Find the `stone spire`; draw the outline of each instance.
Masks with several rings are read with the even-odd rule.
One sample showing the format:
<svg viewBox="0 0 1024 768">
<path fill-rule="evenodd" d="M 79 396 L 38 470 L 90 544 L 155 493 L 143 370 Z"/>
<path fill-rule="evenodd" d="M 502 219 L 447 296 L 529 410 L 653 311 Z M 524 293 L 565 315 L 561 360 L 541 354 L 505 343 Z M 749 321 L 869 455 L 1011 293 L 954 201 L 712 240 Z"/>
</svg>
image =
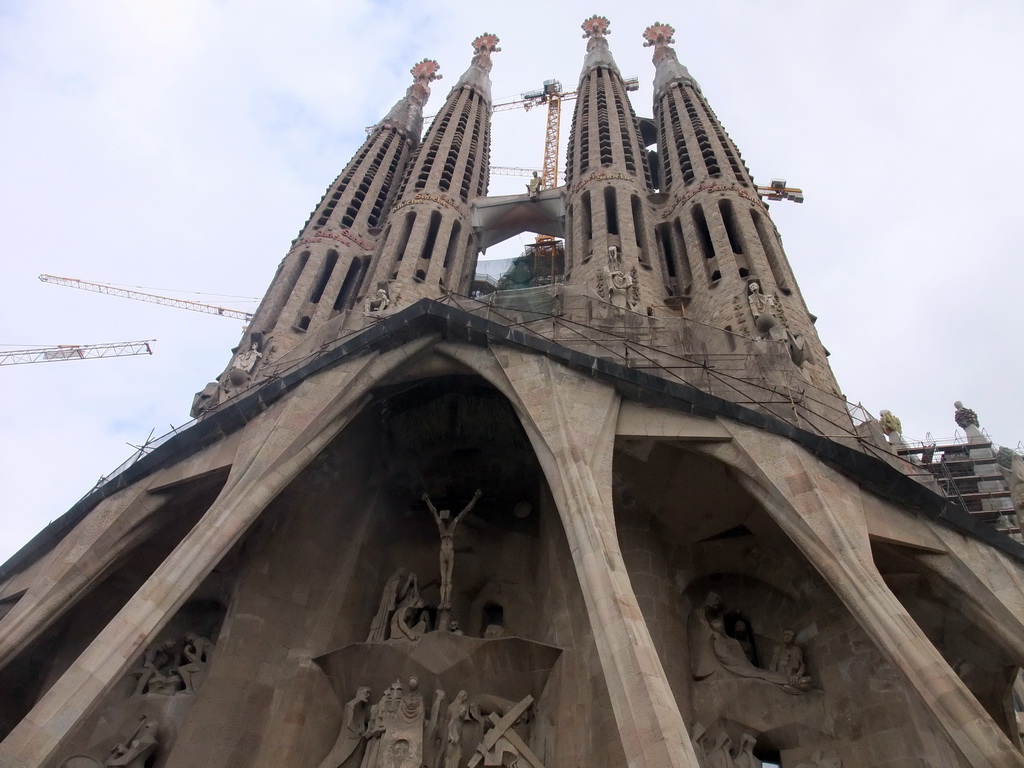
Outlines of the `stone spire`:
<svg viewBox="0 0 1024 768">
<path fill-rule="evenodd" d="M 599 66 L 605 67 L 621 75 L 611 53 L 606 37 L 610 32 L 610 22 L 606 17 L 595 15 L 582 22 L 581 27 L 584 31 L 583 38 L 588 40 L 587 51 L 580 77 L 581 82 L 589 70 Z"/>
<path fill-rule="evenodd" d="M 424 59 L 410 69 L 415 82 L 408 88 L 405 96 L 399 100 L 387 115 L 373 129 L 392 127 L 410 137 L 414 137 L 417 142 L 422 134 L 423 118 L 422 110 L 430 95 L 429 84 L 433 81 L 443 79 L 443 75 L 437 74 L 440 67 L 436 61 L 429 59 Z"/>
<path fill-rule="evenodd" d="M 500 40 L 495 34 L 485 33 L 475 38 L 472 45 L 475 52 L 470 65 L 453 88 L 452 93 L 464 87 L 473 87 L 489 104 L 491 100 L 491 83 L 489 74 L 492 68 L 491 53 L 500 52 L 501 48 L 497 45 Z"/>
<path fill-rule="evenodd" d="M 307 336 L 353 306 L 375 247 L 378 234 L 397 195 L 400 180 L 419 143 L 422 127 L 422 109 L 430 94 L 429 83 L 440 78 L 437 61 L 424 59 L 410 69 L 414 80 L 406 94 L 370 132 L 363 145 L 325 193 L 288 251 L 226 371 L 197 395 L 192 414 L 196 415 L 212 408 L 260 379 L 266 366 L 300 346 Z"/>
<path fill-rule="evenodd" d="M 665 201 L 659 204 L 655 238 L 664 277 L 665 303 L 678 309 L 693 320 L 745 336 L 778 342 L 778 348 L 788 350 L 793 362 L 812 384 L 837 395 L 839 390 L 813 325 L 814 321 L 799 292 L 775 228 L 736 147 L 703 96 L 698 85 L 672 49 L 674 28 L 658 21 L 643 32 L 645 46 L 652 47 L 656 72 L 654 84 L 654 119 L 658 132 L 659 185 Z"/>
<path fill-rule="evenodd" d="M 369 280 L 364 283 L 365 308 L 372 314 L 400 309 L 420 298 L 439 298 L 446 290 L 467 291 L 472 277 L 477 247 L 469 216 L 470 200 L 486 195 L 489 169 L 491 99 L 490 88 L 491 55 L 500 50 L 498 37 L 486 32 L 472 42 L 474 54 L 469 67 L 456 83 L 431 126 L 415 159 L 409 164 L 400 193 L 375 254 Z"/>
<path fill-rule="evenodd" d="M 671 83 L 680 82 L 688 83 L 699 92 L 699 86 L 690 74 L 686 67 L 679 62 L 675 50 L 670 46 L 676 42 L 673 37 L 675 30 L 671 25 L 656 22 L 644 31 L 643 36 L 645 38 L 644 47 L 654 47 L 653 61 L 656 67 L 656 74 L 654 84 L 655 100 Z"/>
<path fill-rule="evenodd" d="M 644 312 L 661 298 L 660 281 L 650 279 L 653 230 L 649 231 L 651 215 L 648 198 L 651 189 L 647 155 L 637 119 L 627 95 L 628 89 L 612 57 L 606 38 L 611 28 L 606 17 L 593 16 L 582 23 L 587 50 L 570 132 L 566 168 L 566 281 L 572 284 L 586 285 L 607 302 L 632 311 Z"/>
</svg>

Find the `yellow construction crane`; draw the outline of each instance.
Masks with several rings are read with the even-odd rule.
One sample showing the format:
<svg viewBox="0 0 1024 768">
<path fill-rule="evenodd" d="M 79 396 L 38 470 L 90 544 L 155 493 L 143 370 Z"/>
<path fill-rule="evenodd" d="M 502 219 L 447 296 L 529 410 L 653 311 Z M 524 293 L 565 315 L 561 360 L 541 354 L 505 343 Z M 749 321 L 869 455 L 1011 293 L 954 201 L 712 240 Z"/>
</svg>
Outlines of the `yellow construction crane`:
<svg viewBox="0 0 1024 768">
<path fill-rule="evenodd" d="M 797 203 L 804 203 L 803 189 L 788 187 L 785 179 L 773 179 L 770 186 L 757 186 L 756 189 L 758 195 L 769 200 L 776 201 L 788 200 Z"/>
<path fill-rule="evenodd" d="M 118 357 L 147 354 L 154 354 L 151 345 L 154 340 L 123 342 L 89 345 L 60 345 L 53 347 L 13 350 L 0 353 L 0 366 L 97 358 Z"/>
<path fill-rule="evenodd" d="M 39 280 L 46 283 L 66 286 L 111 295 L 204 313 L 239 319 L 249 322 L 253 317 L 252 313 L 240 310 L 206 304 L 194 301 L 167 297 L 146 293 L 112 285 L 44 274 L 40 274 Z"/>
<path fill-rule="evenodd" d="M 563 91 L 561 82 L 553 79 L 544 81 L 541 89 L 522 93 L 521 98 L 493 105 L 494 112 L 516 109 L 528 110 L 546 104 L 547 108 L 542 169 L 540 170 L 541 189 L 551 189 L 558 186 L 558 155 L 560 136 L 561 108 L 562 102 L 577 98 L 578 90 Z M 625 79 L 627 92 L 639 90 L 639 80 L 635 77 Z"/>
</svg>

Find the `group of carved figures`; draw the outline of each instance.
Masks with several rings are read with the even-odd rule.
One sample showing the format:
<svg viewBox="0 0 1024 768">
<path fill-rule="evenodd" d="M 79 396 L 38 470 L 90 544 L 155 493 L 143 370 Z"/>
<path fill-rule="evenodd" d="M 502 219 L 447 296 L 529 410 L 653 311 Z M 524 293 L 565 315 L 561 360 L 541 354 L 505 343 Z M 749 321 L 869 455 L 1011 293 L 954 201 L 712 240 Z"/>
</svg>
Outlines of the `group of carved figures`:
<svg viewBox="0 0 1024 768">
<path fill-rule="evenodd" d="M 807 676 L 803 650 L 795 643 L 796 633 L 791 629 L 783 629 L 781 642 L 776 645 L 767 668 L 761 666 L 752 635 L 747 621 L 726 611 L 718 594 L 712 592 L 707 595 L 703 607 L 697 613 L 692 628 L 691 671 L 695 680 L 710 678 L 718 673 L 728 676 L 764 681 L 776 685 L 787 693 L 801 694 L 811 690 L 812 678 Z M 726 617 L 732 617 L 732 632 L 726 632 Z"/>
<path fill-rule="evenodd" d="M 377 612 L 372 621 L 367 642 L 381 642 L 387 640 L 416 640 L 435 627 L 431 627 L 431 612 L 421 595 L 416 574 L 403 568 L 398 568 L 386 583 Z M 440 598 L 436 610 L 436 628 L 462 634 L 458 622 L 451 619 L 455 546 L 454 539 L 458 525 L 473 509 L 482 495 L 482 491 L 477 489 L 468 504 L 453 518 L 450 509 L 437 510 L 426 492 L 421 497 L 432 515 L 440 536 L 439 564 L 440 582 Z"/>
<path fill-rule="evenodd" d="M 429 713 L 415 677 L 408 679 L 406 686 L 398 679 L 385 691 L 377 704 L 370 705 L 371 691 L 367 686 L 358 687 L 354 697 L 344 707 L 342 725 L 334 745 L 318 768 L 444 768 L 507 766 L 543 768 L 542 764 L 515 728 L 528 728 L 533 700 L 529 695 L 517 703 L 489 695 L 471 697 L 461 689 L 445 707 L 446 693 L 441 689 L 436 689 Z"/>
<path fill-rule="evenodd" d="M 691 734 L 693 748 L 702 768 L 760 768 L 764 763 L 754 755 L 757 739 L 749 733 L 743 733 L 738 747 L 734 748 L 732 739 L 724 728 L 718 728 L 713 734 L 699 722 L 694 724 Z M 841 759 L 824 757 L 819 749 L 809 762 L 799 763 L 796 768 L 842 768 Z"/>
<path fill-rule="evenodd" d="M 754 278 L 747 282 L 747 300 L 753 319 L 755 328 L 761 338 L 786 343 L 792 361 L 799 367 L 808 359 L 803 336 L 792 332 L 787 326 L 778 298 L 773 294 L 766 294 L 762 291 L 760 282 Z"/>
<path fill-rule="evenodd" d="M 170 639 L 151 645 L 144 654 L 139 666 L 130 672 L 138 678 L 133 695 L 148 694 L 174 695 L 179 693 L 194 694 L 210 662 L 214 645 L 209 639 L 189 631 L 181 641 Z"/>
</svg>

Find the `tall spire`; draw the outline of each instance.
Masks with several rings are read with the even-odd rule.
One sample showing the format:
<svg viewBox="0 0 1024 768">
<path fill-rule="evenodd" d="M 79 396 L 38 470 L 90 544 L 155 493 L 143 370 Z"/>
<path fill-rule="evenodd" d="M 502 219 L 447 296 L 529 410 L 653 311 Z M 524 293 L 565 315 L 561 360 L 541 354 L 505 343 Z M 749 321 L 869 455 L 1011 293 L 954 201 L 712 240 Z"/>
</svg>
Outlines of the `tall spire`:
<svg viewBox="0 0 1024 768">
<path fill-rule="evenodd" d="M 586 55 L 580 77 L 581 82 L 589 70 L 598 66 L 603 66 L 613 70 L 621 75 L 611 53 L 606 37 L 610 32 L 610 22 L 606 17 L 595 15 L 585 20 L 581 25 L 584 32 L 583 38 L 588 39 Z"/>
<path fill-rule="evenodd" d="M 654 94 L 656 100 L 665 88 L 673 82 L 684 82 L 690 84 L 700 92 L 699 86 L 690 74 L 685 66 L 679 62 L 675 50 L 670 46 L 675 43 L 674 37 L 675 29 L 670 25 L 659 22 L 655 22 L 644 31 L 643 36 L 645 38 L 644 47 L 654 47 L 653 61 L 656 67 L 656 74 L 654 84 Z"/>
<path fill-rule="evenodd" d="M 269 364 L 288 355 L 333 318 L 352 308 L 366 274 L 381 229 L 397 195 L 399 182 L 418 144 L 422 129 L 422 110 L 430 93 L 429 83 L 440 78 L 438 62 L 424 58 L 410 69 L 414 79 L 406 94 L 374 128 L 344 170 L 327 189 L 287 253 L 225 372 L 196 396 L 193 415 L 207 411 L 266 376 Z"/>
<path fill-rule="evenodd" d="M 452 93 L 463 87 L 468 86 L 475 88 L 485 99 L 489 103 L 491 99 L 491 83 L 489 74 L 492 68 L 491 53 L 500 52 L 501 48 L 497 45 L 500 41 L 498 37 L 491 33 L 485 33 L 475 38 L 472 43 L 474 54 L 470 65 L 453 88 Z"/>
<path fill-rule="evenodd" d="M 446 290 L 467 291 L 475 265 L 477 245 L 470 221 L 469 204 L 474 198 L 486 195 L 489 170 L 491 101 L 490 90 L 491 55 L 500 50 L 498 37 L 486 32 L 472 41 L 474 54 L 469 67 L 453 87 L 423 141 L 423 145 L 409 165 L 398 198 L 375 253 L 369 279 L 363 283 L 367 315 L 396 311 L 420 298 L 438 299 Z"/>
<path fill-rule="evenodd" d="M 439 65 L 435 60 L 424 59 L 412 67 L 410 71 L 414 78 L 414 82 L 407 90 L 406 94 L 375 127 L 393 127 L 418 141 L 422 133 L 423 118 L 422 110 L 430 95 L 430 82 L 444 78 L 438 73 Z"/>
</svg>

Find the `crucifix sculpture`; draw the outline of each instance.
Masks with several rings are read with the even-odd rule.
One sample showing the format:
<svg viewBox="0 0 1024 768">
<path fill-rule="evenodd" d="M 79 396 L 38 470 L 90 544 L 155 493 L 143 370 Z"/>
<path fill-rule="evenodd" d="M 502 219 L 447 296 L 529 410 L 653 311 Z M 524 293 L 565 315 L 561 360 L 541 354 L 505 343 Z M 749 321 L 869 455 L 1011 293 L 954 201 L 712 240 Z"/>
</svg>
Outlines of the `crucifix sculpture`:
<svg viewBox="0 0 1024 768">
<path fill-rule="evenodd" d="M 439 530 L 441 540 L 440 545 L 440 573 L 441 581 L 438 626 L 443 628 L 447 626 L 450 617 L 452 586 L 452 577 L 454 562 L 454 534 L 459 523 L 473 508 L 482 494 L 481 490 L 477 488 L 471 500 L 461 512 L 452 520 L 450 510 L 444 509 L 439 512 L 432 503 L 427 493 L 422 494 L 422 499 L 428 507 L 434 518 Z"/>
</svg>

